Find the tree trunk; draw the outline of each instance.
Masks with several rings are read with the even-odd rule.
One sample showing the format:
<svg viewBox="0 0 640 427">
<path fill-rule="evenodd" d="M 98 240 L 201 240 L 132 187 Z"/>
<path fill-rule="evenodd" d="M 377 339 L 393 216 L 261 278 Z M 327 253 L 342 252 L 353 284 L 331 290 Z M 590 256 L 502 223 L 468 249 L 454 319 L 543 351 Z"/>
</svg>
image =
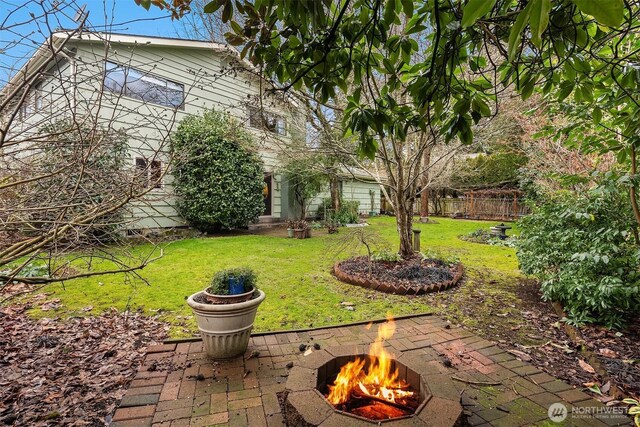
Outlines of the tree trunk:
<svg viewBox="0 0 640 427">
<path fill-rule="evenodd" d="M 430 190 L 427 188 L 423 188 L 421 195 L 421 206 L 420 217 L 423 218 L 428 218 L 429 214 L 429 194 Z"/>
<path fill-rule="evenodd" d="M 422 178 L 420 198 L 421 198 L 421 202 L 420 217 L 426 219 L 429 215 L 429 208 L 428 210 L 429 202 L 429 191 L 428 187 L 429 183 L 429 170 L 432 147 L 431 145 L 424 150 L 423 157 L 423 161 L 422 165 L 423 169 Z"/>
<path fill-rule="evenodd" d="M 335 175 L 329 175 L 329 182 L 331 202 L 331 206 L 334 211 L 337 212 L 340 210 L 341 204 L 341 200 L 339 188 L 339 178 Z"/>
<path fill-rule="evenodd" d="M 413 198 L 407 197 L 406 191 L 396 191 L 395 203 L 396 207 L 396 217 L 397 229 L 400 240 L 400 246 L 399 253 L 404 259 L 413 255 L 412 225 L 413 219 Z"/>
</svg>

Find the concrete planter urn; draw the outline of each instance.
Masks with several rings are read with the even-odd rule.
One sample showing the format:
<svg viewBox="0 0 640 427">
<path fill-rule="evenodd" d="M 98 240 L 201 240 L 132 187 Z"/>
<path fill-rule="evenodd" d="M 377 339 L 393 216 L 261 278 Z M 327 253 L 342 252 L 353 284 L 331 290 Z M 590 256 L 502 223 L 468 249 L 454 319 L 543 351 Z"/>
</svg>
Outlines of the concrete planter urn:
<svg viewBox="0 0 640 427">
<path fill-rule="evenodd" d="M 208 288 L 190 296 L 187 301 L 195 316 L 202 338 L 207 357 L 215 359 L 225 359 L 240 356 L 246 351 L 258 307 L 265 298 L 264 292 L 256 288 L 256 275 L 250 268 L 241 267 L 222 270 L 215 273 Z"/>
<path fill-rule="evenodd" d="M 244 354 L 247 348 L 258 307 L 266 297 L 265 293 L 261 290 L 256 290 L 252 298 L 244 302 L 221 304 L 197 302 L 203 298 L 199 297 L 205 293 L 201 291 L 188 297 L 187 303 L 191 308 L 195 316 L 202 338 L 207 357 L 215 359 L 226 359 L 236 357 Z"/>
</svg>

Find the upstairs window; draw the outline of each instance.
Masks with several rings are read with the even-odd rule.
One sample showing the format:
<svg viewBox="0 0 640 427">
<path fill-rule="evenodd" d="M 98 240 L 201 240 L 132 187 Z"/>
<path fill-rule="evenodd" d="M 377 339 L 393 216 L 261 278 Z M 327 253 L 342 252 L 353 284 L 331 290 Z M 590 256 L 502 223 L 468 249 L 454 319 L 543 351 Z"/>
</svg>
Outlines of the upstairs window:
<svg viewBox="0 0 640 427">
<path fill-rule="evenodd" d="M 141 185 L 146 189 L 152 188 L 153 189 L 158 189 L 162 188 L 162 163 L 158 160 L 148 160 L 138 156 L 135 160 L 136 173 Z"/>
<path fill-rule="evenodd" d="M 184 85 L 129 67 L 106 61 L 105 64 L 105 71 L 104 88 L 114 93 L 123 95 L 143 101 L 161 105 L 173 108 L 183 108 L 184 98 Z"/>
<path fill-rule="evenodd" d="M 262 112 L 259 108 L 253 107 L 249 107 L 249 125 L 254 128 L 265 129 L 279 135 L 286 135 L 286 122 L 284 118 L 280 116 L 267 112 Z"/>
<path fill-rule="evenodd" d="M 43 106 L 42 83 L 37 83 L 29 92 L 20 106 L 20 115 L 22 118 L 26 118 L 37 112 L 42 111 Z"/>
</svg>

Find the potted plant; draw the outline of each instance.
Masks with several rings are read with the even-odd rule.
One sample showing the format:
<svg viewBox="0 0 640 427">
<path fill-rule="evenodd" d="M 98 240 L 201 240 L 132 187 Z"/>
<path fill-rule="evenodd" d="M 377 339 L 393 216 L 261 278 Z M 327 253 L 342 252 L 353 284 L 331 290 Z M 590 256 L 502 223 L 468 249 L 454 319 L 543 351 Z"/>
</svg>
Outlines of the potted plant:
<svg viewBox="0 0 640 427">
<path fill-rule="evenodd" d="M 186 300 L 193 312 L 201 334 L 206 355 L 211 358 L 218 359 L 232 358 L 241 355 L 246 351 L 258 307 L 265 298 L 265 292 L 256 288 L 256 277 L 253 271 L 247 268 L 239 268 L 219 271 L 214 276 L 208 288 L 192 295 Z"/>
<path fill-rule="evenodd" d="M 292 220 L 288 220 L 287 223 L 287 228 L 288 238 L 293 238 L 294 236 L 294 221 Z"/>
<path fill-rule="evenodd" d="M 294 234 L 296 238 L 300 239 L 304 239 L 310 237 L 310 230 L 309 223 L 305 220 L 299 220 L 294 222 Z"/>
</svg>

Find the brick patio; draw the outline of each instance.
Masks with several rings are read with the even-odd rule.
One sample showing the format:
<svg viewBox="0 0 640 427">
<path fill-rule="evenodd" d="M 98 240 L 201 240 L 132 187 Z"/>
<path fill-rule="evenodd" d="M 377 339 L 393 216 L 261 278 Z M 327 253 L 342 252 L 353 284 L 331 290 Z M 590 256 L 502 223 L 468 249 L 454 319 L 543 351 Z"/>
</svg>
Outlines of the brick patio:
<svg viewBox="0 0 640 427">
<path fill-rule="evenodd" d="M 276 393 L 285 390 L 291 365 L 304 365 L 306 356 L 300 350 L 300 344 L 319 345 L 322 350 L 353 345 L 354 353 L 362 353 L 376 337 L 377 327 L 366 329 L 364 324 L 310 330 L 253 335 L 244 358 L 215 362 L 205 359 L 200 341 L 172 343 L 150 347 L 143 363 L 116 411 L 111 427 L 137 426 L 255 426 L 280 427 L 285 424 Z M 541 424 L 554 425 L 546 416 L 549 404 L 563 402 L 571 412 L 572 407 L 604 407 L 586 394 L 524 362 L 490 342 L 460 328 L 451 327 L 435 316 L 422 315 L 396 320 L 397 329 L 393 338 L 387 341 L 387 347 L 398 357 L 409 357 L 421 364 L 421 373 L 425 376 L 434 396 L 459 395 L 469 425 L 517 426 Z M 595 418 L 591 417 L 577 419 L 570 416 L 563 425 L 589 426 L 630 425 L 630 419 Z M 446 357 L 451 362 L 449 367 L 442 362 Z"/>
</svg>

